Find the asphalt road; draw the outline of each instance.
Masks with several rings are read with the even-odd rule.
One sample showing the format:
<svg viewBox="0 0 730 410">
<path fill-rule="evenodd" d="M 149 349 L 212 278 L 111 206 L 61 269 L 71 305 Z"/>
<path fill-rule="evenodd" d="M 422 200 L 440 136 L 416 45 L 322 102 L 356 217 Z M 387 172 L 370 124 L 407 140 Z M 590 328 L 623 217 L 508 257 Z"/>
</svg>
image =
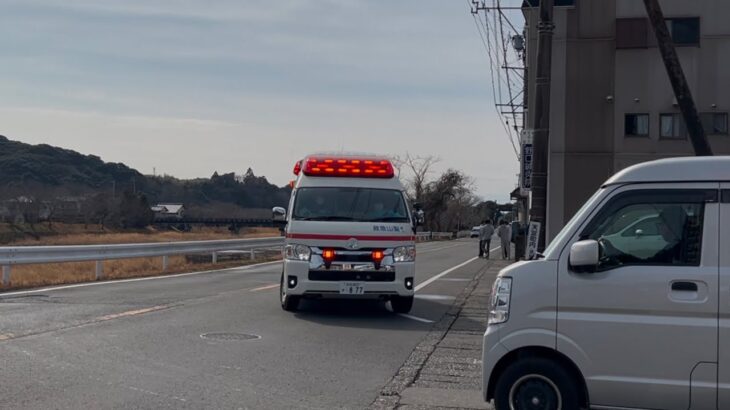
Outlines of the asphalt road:
<svg viewBox="0 0 730 410">
<path fill-rule="evenodd" d="M 196 274 L 186 274 L 151 279 L 118 281 L 0 294 L 0 409 L 49 408 L 61 409 L 110 408 L 363 408 L 369 405 L 451 303 L 485 262 L 473 259 L 476 253 L 475 239 L 419 244 L 417 266 L 417 299 L 410 317 L 391 313 L 382 302 L 332 301 L 304 302 L 300 313 L 283 312 L 278 303 L 278 286 L 281 264 L 276 263 Z M 260 339 L 230 341 L 229 333 L 257 335 Z M 223 333 L 223 339 L 201 337 L 210 333 Z"/>
</svg>

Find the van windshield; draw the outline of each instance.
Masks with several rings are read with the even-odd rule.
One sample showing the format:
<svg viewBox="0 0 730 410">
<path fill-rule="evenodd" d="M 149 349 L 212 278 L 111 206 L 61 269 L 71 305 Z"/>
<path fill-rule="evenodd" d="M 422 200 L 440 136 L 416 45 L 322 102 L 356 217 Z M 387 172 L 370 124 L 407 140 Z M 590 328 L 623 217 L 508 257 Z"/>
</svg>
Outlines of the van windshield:
<svg viewBox="0 0 730 410">
<path fill-rule="evenodd" d="M 304 187 L 296 191 L 292 216 L 294 220 L 327 221 L 385 222 L 397 222 L 406 223 L 410 221 L 402 192 L 397 190 L 344 187 Z"/>
<path fill-rule="evenodd" d="M 589 212 L 597 205 L 597 201 L 602 198 L 606 188 L 601 188 L 594 193 L 574 215 L 571 219 L 560 231 L 557 235 L 548 245 L 543 253 L 547 259 L 558 259 L 560 250 L 559 246 L 574 229 L 576 225 L 583 221 L 585 214 Z"/>
</svg>

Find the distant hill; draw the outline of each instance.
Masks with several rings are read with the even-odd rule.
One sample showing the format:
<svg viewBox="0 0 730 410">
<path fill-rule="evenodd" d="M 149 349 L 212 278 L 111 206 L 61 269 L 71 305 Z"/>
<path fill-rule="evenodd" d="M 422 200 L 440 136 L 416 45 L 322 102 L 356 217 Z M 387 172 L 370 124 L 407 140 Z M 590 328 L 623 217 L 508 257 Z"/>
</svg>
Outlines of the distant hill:
<svg viewBox="0 0 730 410">
<path fill-rule="evenodd" d="M 228 173 L 220 174 L 216 173 L 209 178 L 183 180 L 168 176 L 157 177 L 145 175 L 121 163 L 109 163 L 94 155 L 84 155 L 74 151 L 44 144 L 32 145 L 16 141 L 0 136 L 0 200 L 22 197 L 33 198 L 49 201 L 61 197 L 89 197 L 101 194 L 115 195 L 131 190 L 145 195 L 149 203 L 164 202 L 184 203 L 200 213 L 215 216 L 229 216 L 233 213 L 245 213 L 246 208 L 269 208 L 273 206 L 286 206 L 290 193 L 289 187 L 279 187 L 268 182 L 265 177 L 256 176 L 250 168 L 242 174 Z"/>
</svg>

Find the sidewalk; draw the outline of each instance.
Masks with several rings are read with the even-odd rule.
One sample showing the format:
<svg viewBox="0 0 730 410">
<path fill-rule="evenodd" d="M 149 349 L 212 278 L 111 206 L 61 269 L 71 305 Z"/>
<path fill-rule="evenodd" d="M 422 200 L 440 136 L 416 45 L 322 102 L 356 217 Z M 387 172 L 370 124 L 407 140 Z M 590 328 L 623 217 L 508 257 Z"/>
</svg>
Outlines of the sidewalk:
<svg viewBox="0 0 730 410">
<path fill-rule="evenodd" d="M 492 259 L 491 261 L 480 261 L 479 271 L 455 302 L 450 310 L 416 348 L 409 358 L 396 375 L 383 389 L 371 408 L 379 409 L 492 409 L 483 400 L 481 394 L 481 363 L 482 339 L 486 326 L 488 297 L 494 280 L 499 270 L 512 262 Z"/>
</svg>

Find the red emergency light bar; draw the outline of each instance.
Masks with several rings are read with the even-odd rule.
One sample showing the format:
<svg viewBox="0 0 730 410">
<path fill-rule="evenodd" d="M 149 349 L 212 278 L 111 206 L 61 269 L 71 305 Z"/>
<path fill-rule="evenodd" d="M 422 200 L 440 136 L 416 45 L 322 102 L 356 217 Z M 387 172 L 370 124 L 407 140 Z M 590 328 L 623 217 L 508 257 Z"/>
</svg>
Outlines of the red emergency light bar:
<svg viewBox="0 0 730 410">
<path fill-rule="evenodd" d="M 392 164 L 389 160 L 373 158 L 358 158 L 348 157 L 344 158 L 330 157 L 309 157 L 304 160 L 302 172 L 306 175 L 311 176 L 344 177 L 385 178 L 390 178 L 394 177 L 394 169 Z"/>
</svg>

